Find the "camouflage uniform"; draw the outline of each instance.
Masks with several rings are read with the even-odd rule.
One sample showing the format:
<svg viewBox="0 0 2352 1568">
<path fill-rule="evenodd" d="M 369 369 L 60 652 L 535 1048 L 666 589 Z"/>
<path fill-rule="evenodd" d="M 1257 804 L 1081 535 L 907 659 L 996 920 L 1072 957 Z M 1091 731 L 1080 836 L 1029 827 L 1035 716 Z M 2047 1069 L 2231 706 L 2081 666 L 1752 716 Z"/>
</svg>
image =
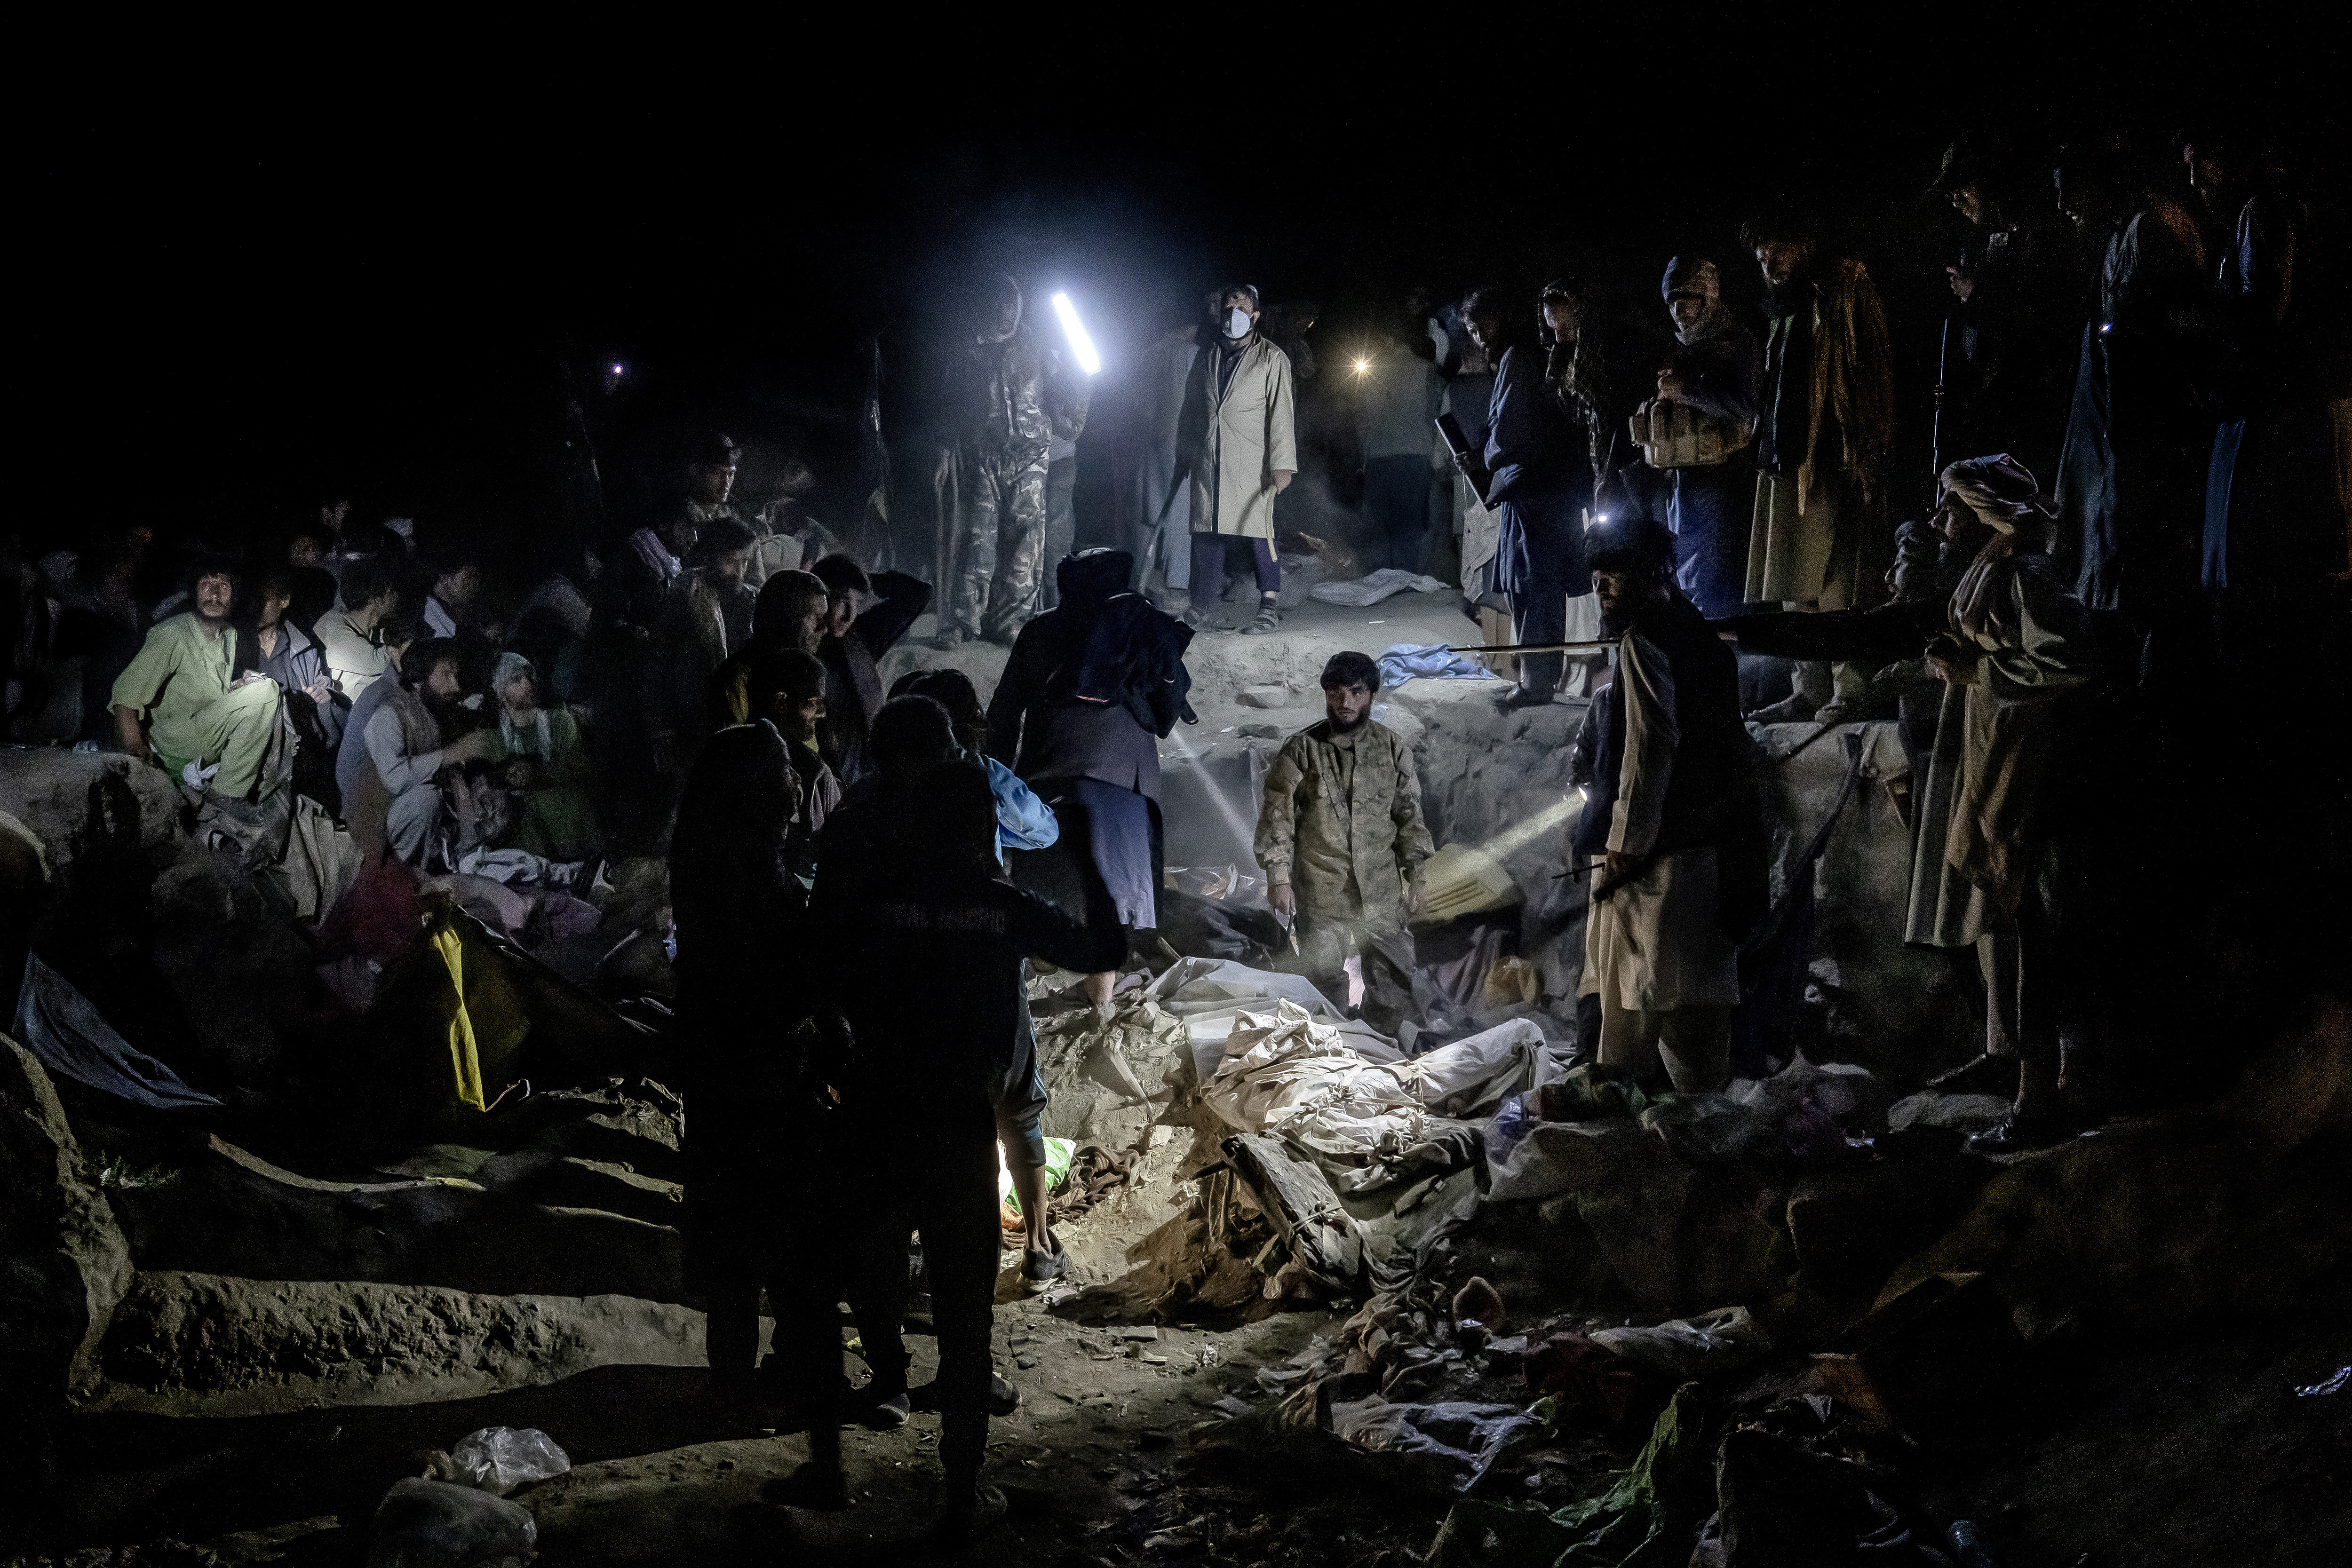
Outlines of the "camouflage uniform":
<svg viewBox="0 0 2352 1568">
<path fill-rule="evenodd" d="M 1433 852 L 1409 747 L 1388 727 L 1370 720 L 1350 736 L 1335 736 L 1328 719 L 1293 736 L 1280 748 L 1267 775 L 1253 851 L 1270 884 L 1291 884 L 1297 902 L 1301 956 L 1308 974 L 1325 977 L 1340 968 L 1349 934 L 1365 947 L 1370 938 L 1399 932 L 1404 925 L 1403 888 Z"/>
<path fill-rule="evenodd" d="M 946 618 L 967 634 L 1008 642 L 1035 607 L 1045 571 L 1045 480 L 1054 425 L 1049 402 L 1055 356 L 1040 349 L 1024 321 L 1002 340 L 982 336 L 968 350 L 960 391 L 964 472 L 969 476 L 959 565 Z"/>
</svg>

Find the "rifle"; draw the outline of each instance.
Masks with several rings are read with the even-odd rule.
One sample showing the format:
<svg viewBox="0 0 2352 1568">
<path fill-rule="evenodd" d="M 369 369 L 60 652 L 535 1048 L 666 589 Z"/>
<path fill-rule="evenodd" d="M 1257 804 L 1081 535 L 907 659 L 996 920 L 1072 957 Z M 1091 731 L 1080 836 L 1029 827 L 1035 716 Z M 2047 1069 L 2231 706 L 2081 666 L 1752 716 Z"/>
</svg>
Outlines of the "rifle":
<svg viewBox="0 0 2352 1568">
<path fill-rule="evenodd" d="M 1931 503 L 1943 469 L 1940 428 L 1947 382 L 1951 319 L 1948 309 L 1944 318 L 1940 333 L 1937 380 L 1934 389 L 1931 424 Z"/>
<path fill-rule="evenodd" d="M 1468 480 L 1482 504 L 1487 504 L 1486 494 L 1492 476 L 1480 454 L 1473 451 L 1458 421 L 1451 413 L 1438 414 L 1433 423 L 1446 444 L 1450 455 L 1462 476 Z"/>
</svg>

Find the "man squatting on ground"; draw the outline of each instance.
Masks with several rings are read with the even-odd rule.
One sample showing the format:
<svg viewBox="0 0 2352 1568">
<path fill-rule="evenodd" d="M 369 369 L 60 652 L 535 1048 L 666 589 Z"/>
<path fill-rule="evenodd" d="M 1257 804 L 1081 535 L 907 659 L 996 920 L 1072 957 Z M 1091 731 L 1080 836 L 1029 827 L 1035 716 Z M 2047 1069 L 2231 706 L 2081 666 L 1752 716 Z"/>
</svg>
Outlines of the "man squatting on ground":
<svg viewBox="0 0 2352 1568">
<path fill-rule="evenodd" d="M 228 623 L 236 588 L 226 566 L 206 565 L 197 568 L 191 595 L 193 609 L 156 624 L 110 691 L 120 749 L 134 758 L 150 758 L 174 778 L 204 787 L 225 800 L 241 801 L 253 793 L 276 729 L 280 696 L 277 684 L 257 674 L 232 678 L 238 632 Z"/>
<path fill-rule="evenodd" d="M 1268 878 L 1267 902 L 1278 916 L 1295 921 L 1304 968 L 1329 996 L 1347 998 L 1342 971 L 1351 946 L 1360 954 L 1367 993 L 1382 992 L 1370 1016 L 1397 1010 L 1392 987 L 1402 986 L 1402 1003 L 1410 1004 L 1411 945 L 1403 928 L 1422 897 L 1421 867 L 1434 849 L 1423 821 L 1410 747 L 1391 730 L 1369 716 L 1381 680 L 1374 661 L 1360 652 L 1335 653 L 1321 674 L 1328 717 L 1286 739 L 1268 770 L 1253 852 Z M 1376 964 L 1394 971 L 1374 986 Z M 1375 1026 L 1393 1030 L 1396 1019 L 1374 1016 Z"/>
</svg>

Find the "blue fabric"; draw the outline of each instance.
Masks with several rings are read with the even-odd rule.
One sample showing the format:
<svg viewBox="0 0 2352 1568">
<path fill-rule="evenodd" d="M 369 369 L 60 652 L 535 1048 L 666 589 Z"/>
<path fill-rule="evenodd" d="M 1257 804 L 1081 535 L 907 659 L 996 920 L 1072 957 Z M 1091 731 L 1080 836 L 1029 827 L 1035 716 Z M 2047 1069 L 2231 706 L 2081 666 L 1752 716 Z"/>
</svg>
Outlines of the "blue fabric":
<svg viewBox="0 0 2352 1568">
<path fill-rule="evenodd" d="M 1376 660 L 1383 687 L 1398 687 L 1415 678 L 1444 679 L 1492 679 L 1492 673 L 1467 656 L 1441 644 L 1424 645 L 1397 644 L 1389 648 Z"/>
<path fill-rule="evenodd" d="M 996 803 L 998 849 L 1034 850 L 1048 847 L 1059 840 L 1059 824 L 1052 810 L 1005 765 L 992 758 L 984 758 L 990 786 Z"/>
<path fill-rule="evenodd" d="M 1070 787 L 1084 809 L 1092 860 L 1117 907 L 1120 925 L 1150 929 L 1156 925 L 1156 889 L 1152 872 L 1150 804 L 1142 794 L 1094 779 L 1078 779 Z"/>
<path fill-rule="evenodd" d="M 1676 537 L 1676 582 L 1688 599 L 1710 614 L 1732 613 L 1745 602 L 1747 566 L 1756 490 L 1755 470 L 1749 453 L 1742 452 L 1718 465 L 1675 470 L 1671 476 L 1667 522 Z"/>
<path fill-rule="evenodd" d="M 1549 597 L 1557 585 L 1563 604 L 1556 613 L 1563 623 L 1568 585 L 1586 580 L 1582 516 L 1590 501 L 1591 476 L 1580 431 L 1542 384 L 1542 360 L 1532 349 L 1517 346 L 1506 351 L 1497 371 L 1490 404 L 1485 459 L 1492 476 L 1487 497 L 1498 513 L 1497 544 L 1491 587 L 1496 591 L 1514 596 L 1514 615 L 1527 615 L 1517 598 Z M 1539 606 L 1534 612 L 1540 621 L 1547 615 Z"/>
<path fill-rule="evenodd" d="M 1196 532 L 1192 537 L 1192 562 L 1191 582 L 1193 606 L 1204 610 L 1223 597 L 1232 545 L 1246 546 L 1260 593 L 1278 593 L 1281 584 L 1278 560 L 1270 539 Z"/>
</svg>

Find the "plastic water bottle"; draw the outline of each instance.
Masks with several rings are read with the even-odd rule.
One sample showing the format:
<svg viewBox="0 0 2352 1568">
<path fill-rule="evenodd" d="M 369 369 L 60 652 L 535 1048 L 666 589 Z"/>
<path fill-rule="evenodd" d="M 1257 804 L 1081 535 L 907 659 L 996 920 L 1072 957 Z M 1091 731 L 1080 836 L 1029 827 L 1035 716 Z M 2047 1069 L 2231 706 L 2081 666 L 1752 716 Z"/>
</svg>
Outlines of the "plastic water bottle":
<svg viewBox="0 0 2352 1568">
<path fill-rule="evenodd" d="M 1961 1520 L 1954 1522 L 1948 1531 L 1948 1538 L 1956 1556 L 1962 1568 L 1999 1568 L 1995 1559 L 1984 1542 L 1972 1521 Z"/>
</svg>

